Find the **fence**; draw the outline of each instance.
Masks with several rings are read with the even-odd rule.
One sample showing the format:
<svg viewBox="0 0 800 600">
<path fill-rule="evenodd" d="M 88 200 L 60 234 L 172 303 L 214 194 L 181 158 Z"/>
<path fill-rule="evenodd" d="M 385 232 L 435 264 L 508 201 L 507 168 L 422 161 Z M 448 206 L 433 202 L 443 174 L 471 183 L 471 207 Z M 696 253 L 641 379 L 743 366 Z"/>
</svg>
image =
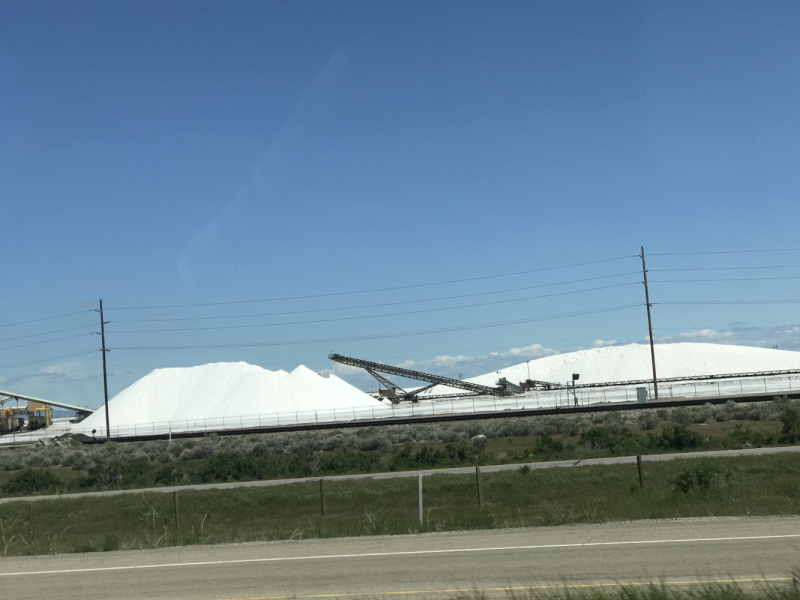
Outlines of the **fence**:
<svg viewBox="0 0 800 600">
<path fill-rule="evenodd" d="M 292 425 L 305 425 L 373 421 L 379 426 L 382 419 L 459 414 L 471 414 L 525 409 L 552 408 L 610 403 L 635 402 L 637 398 L 636 387 L 647 387 L 649 399 L 654 397 L 651 385 L 566 389 L 531 392 L 510 397 L 482 396 L 431 400 L 393 405 L 377 402 L 370 408 L 351 408 L 320 411 L 302 411 L 187 420 L 176 420 L 110 427 L 111 437 L 118 438 L 189 433 L 230 431 Z M 783 394 L 800 390 L 800 373 L 774 376 L 718 380 L 665 383 L 659 386 L 660 399 L 712 398 L 712 397 L 763 394 Z M 0 437 L 0 444 L 17 444 L 34 442 L 42 438 L 68 433 L 99 437 L 106 437 L 106 429 L 102 427 L 93 432 L 79 423 L 69 427 L 11 434 Z"/>
</svg>

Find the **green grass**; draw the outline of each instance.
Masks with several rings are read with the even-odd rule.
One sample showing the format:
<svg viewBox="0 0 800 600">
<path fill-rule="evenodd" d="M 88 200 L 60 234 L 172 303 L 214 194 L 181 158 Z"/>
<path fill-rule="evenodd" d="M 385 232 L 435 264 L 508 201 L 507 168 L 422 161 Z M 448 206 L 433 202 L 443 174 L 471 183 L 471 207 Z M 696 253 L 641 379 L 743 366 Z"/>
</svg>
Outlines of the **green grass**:
<svg viewBox="0 0 800 600">
<path fill-rule="evenodd" d="M 269 540 L 313 538 L 595 523 L 624 520 L 676 518 L 681 517 L 795 515 L 800 511 L 800 460 L 789 454 L 696 460 L 692 459 L 645 463 L 645 490 L 639 488 L 635 465 L 609 465 L 483 474 L 483 504 L 478 506 L 474 476 L 438 475 L 424 478 L 424 523 L 418 523 L 417 478 L 326 482 L 327 515 L 321 517 L 318 481 L 273 487 L 194 491 L 186 490 L 179 493 L 180 528 L 175 526 L 172 495 L 156 493 L 16 502 L 0 505 L 0 555 L 78 552 Z M 676 483 L 696 474 L 712 474 L 684 492 L 676 490 Z"/>
<path fill-rule="evenodd" d="M 795 574 L 773 580 L 743 581 L 724 579 L 708 582 L 676 582 L 603 584 L 595 586 L 585 584 L 554 586 L 544 585 L 527 588 L 516 588 L 504 590 L 493 590 L 492 598 L 505 597 L 509 600 L 800 600 L 800 578 Z M 451 595 L 448 600 L 484 600 L 490 598 L 489 591 L 476 589 Z"/>
</svg>

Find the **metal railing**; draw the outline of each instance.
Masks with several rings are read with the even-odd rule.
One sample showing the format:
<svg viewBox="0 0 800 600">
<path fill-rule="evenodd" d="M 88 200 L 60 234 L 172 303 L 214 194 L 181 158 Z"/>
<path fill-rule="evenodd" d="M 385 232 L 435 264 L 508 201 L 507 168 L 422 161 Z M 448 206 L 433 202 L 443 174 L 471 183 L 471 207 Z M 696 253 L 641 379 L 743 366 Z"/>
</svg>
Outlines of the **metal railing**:
<svg viewBox="0 0 800 600">
<path fill-rule="evenodd" d="M 583 406 L 605 403 L 637 402 L 637 387 L 648 387 L 648 399 L 653 400 L 652 384 L 647 385 L 610 387 L 606 388 L 566 389 L 530 392 L 510 397 L 482 396 L 455 398 L 389 405 L 376 401 L 373 407 L 244 415 L 214 418 L 164 421 L 111 427 L 111 438 L 117 438 L 165 435 L 172 433 L 194 433 L 230 431 L 296 425 L 305 425 L 373 421 L 379 426 L 382 419 L 408 417 L 482 413 L 526 409 L 570 407 L 576 405 Z M 779 395 L 800 390 L 800 374 L 664 384 L 659 386 L 660 400 L 765 394 Z M 102 427 L 93 432 L 79 423 L 66 428 L 10 433 L 0 437 L 0 445 L 34 442 L 42 438 L 69 433 L 104 438 L 107 430 Z"/>
</svg>

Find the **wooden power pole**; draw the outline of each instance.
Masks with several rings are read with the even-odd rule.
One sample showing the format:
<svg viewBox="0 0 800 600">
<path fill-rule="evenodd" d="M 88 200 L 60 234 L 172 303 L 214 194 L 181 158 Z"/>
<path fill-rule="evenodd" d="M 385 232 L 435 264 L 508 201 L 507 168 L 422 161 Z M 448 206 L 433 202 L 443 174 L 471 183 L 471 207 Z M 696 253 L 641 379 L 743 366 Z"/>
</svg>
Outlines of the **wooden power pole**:
<svg viewBox="0 0 800 600">
<path fill-rule="evenodd" d="M 649 300 L 649 293 L 647 280 L 644 248 L 641 246 L 641 256 L 643 268 L 644 283 L 646 296 L 646 301 L 648 321 L 653 376 L 654 394 L 656 401 L 659 397 L 658 392 L 657 381 L 656 362 L 655 358 L 653 334 L 651 315 L 651 307 L 652 305 Z"/>
<path fill-rule="evenodd" d="M 99 310 L 101 321 L 101 341 L 102 345 L 103 367 L 104 388 L 105 404 L 106 435 L 107 439 L 110 439 L 110 424 L 108 404 L 107 374 L 106 359 L 106 354 L 108 351 L 105 345 L 104 330 L 103 305 L 102 298 L 99 302 Z"/>
</svg>

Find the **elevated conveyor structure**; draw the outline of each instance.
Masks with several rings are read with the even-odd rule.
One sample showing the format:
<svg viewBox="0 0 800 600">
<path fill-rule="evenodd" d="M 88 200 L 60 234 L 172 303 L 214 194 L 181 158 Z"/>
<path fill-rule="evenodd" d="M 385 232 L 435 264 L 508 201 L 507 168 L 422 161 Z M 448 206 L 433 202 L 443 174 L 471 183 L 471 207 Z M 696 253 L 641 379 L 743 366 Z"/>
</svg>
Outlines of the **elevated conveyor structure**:
<svg viewBox="0 0 800 600">
<path fill-rule="evenodd" d="M 10 400 L 19 400 L 28 402 L 32 402 L 48 406 L 61 408 L 73 411 L 83 416 L 87 416 L 95 412 L 94 410 L 89 408 L 76 406 L 60 402 L 42 399 L 14 393 L 0 390 L 0 405 L 1 405 Z"/>
<path fill-rule="evenodd" d="M 510 393 L 505 387 L 490 387 L 474 383 L 382 364 L 374 362 L 344 356 L 337 354 L 330 354 L 329 359 L 346 365 L 365 369 L 382 384 L 387 386 L 387 396 L 395 403 L 405 400 L 416 402 L 420 393 L 439 385 L 445 385 L 450 387 L 464 390 L 471 393 L 466 395 L 481 395 L 504 396 Z M 383 373 L 429 383 L 430 385 L 407 392 L 376 373 Z"/>
</svg>

